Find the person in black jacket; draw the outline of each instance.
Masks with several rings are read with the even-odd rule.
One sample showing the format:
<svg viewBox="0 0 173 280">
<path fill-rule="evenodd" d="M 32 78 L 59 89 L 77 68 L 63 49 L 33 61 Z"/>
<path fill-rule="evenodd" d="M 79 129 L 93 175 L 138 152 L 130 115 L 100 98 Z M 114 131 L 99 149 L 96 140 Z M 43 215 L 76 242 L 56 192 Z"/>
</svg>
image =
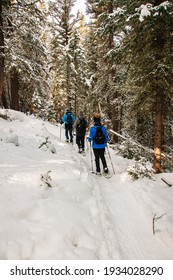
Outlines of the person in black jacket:
<svg viewBox="0 0 173 280">
<path fill-rule="evenodd" d="M 76 143 L 78 146 L 79 151 L 77 152 L 81 153 L 84 153 L 85 151 L 85 137 L 87 125 L 87 122 L 84 116 L 82 111 L 80 111 L 78 116 L 74 124 L 74 128 L 76 129 Z"/>
</svg>

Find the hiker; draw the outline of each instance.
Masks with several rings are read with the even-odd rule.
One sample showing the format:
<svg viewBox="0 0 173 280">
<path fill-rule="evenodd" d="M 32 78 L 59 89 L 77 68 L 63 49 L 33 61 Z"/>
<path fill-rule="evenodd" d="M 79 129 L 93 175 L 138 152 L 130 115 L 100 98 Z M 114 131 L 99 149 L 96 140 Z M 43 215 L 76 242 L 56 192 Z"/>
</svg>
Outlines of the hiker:
<svg viewBox="0 0 173 280">
<path fill-rule="evenodd" d="M 106 161 L 105 156 L 105 148 L 107 144 L 108 140 L 108 134 L 105 126 L 103 126 L 102 127 L 100 114 L 95 114 L 93 120 L 94 120 L 94 124 L 90 129 L 90 134 L 88 140 L 90 142 L 90 146 L 92 141 L 92 146 L 95 158 L 96 168 L 96 174 L 101 175 L 100 162 L 100 158 L 103 166 L 103 172 L 107 174 L 109 172 Z"/>
<path fill-rule="evenodd" d="M 74 125 L 75 130 L 76 128 L 76 143 L 78 146 L 78 150 L 79 148 L 78 152 L 80 153 L 84 153 L 85 151 L 85 137 L 87 125 L 87 122 L 82 111 L 80 111 L 78 117 L 75 122 Z"/>
<path fill-rule="evenodd" d="M 75 118 L 71 112 L 70 110 L 67 110 L 62 119 L 61 124 L 65 123 L 65 132 L 66 142 L 69 142 L 69 138 L 70 138 L 70 142 L 73 143 L 73 132 L 72 134 L 73 128 L 73 124 L 75 120 Z"/>
</svg>

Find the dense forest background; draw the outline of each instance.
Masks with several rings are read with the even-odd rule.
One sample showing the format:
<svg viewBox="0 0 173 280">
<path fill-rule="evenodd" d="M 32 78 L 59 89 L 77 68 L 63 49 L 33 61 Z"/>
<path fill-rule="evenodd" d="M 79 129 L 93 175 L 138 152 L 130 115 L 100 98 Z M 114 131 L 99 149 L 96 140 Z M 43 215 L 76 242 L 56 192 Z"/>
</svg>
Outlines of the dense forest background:
<svg viewBox="0 0 173 280">
<path fill-rule="evenodd" d="M 80 110 L 84 111 L 90 124 L 94 112 L 100 112 L 104 123 L 109 130 L 112 145 L 125 157 L 134 158 L 142 165 L 151 160 L 156 173 L 164 171 L 172 171 L 173 137 L 172 132 L 173 114 L 173 1 L 153 0 L 148 1 L 140 0 L 86 0 L 86 13 L 90 19 L 86 22 L 85 15 L 79 12 L 74 16 L 72 12 L 76 0 L 0 0 L 0 104 L 2 108 L 12 109 L 36 116 L 55 123 L 60 121 L 65 109 L 70 108 L 76 117 Z"/>
</svg>

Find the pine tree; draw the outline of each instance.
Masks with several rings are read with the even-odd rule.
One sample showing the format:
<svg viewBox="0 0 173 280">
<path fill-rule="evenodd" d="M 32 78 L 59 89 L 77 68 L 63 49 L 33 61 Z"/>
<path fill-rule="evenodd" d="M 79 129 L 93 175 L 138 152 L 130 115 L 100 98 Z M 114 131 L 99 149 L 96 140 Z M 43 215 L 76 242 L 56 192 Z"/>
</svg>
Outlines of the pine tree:
<svg viewBox="0 0 173 280">
<path fill-rule="evenodd" d="M 5 52 L 6 85 L 6 94 L 9 93 L 10 100 L 11 104 L 10 103 L 11 108 L 27 112 L 33 112 L 32 96 L 38 94 L 45 99 L 47 90 L 46 75 L 46 66 L 45 62 L 46 52 L 43 43 L 41 40 L 42 30 L 43 23 L 45 22 L 45 16 L 37 4 L 38 1 L 27 1 L 10 1 L 10 4 L 6 7 L 6 11 L 4 15 L 4 20 L 6 24 L 4 27 L 4 33 L 6 45 Z"/>
<path fill-rule="evenodd" d="M 93 101 L 95 97 L 95 106 L 95 108 L 105 114 L 105 118 L 107 121 L 107 125 L 112 128 L 115 132 L 119 131 L 120 127 L 121 107 L 121 96 L 119 88 L 119 80 L 120 76 L 119 71 L 122 67 L 117 67 L 117 47 L 120 35 L 123 31 L 123 25 L 120 21 L 124 12 L 122 8 L 124 1 L 120 1 L 110 0 L 108 1 L 104 0 L 96 1 L 92 0 L 88 0 L 88 10 L 92 15 L 92 26 L 94 26 L 95 41 L 97 56 L 97 69 L 95 72 L 95 84 L 93 90 Z M 118 143 L 118 137 L 114 134 L 114 141 Z"/>
<path fill-rule="evenodd" d="M 60 0 L 56 2 L 49 2 L 49 12 L 51 16 L 50 29 L 50 33 L 52 34 L 51 47 L 52 60 L 51 61 L 51 70 L 54 76 L 55 82 L 55 90 L 57 94 L 57 104 L 61 103 L 62 108 L 65 109 L 65 106 L 71 109 L 72 101 L 74 97 L 72 93 L 71 84 L 71 66 L 72 58 L 69 52 L 69 44 L 72 33 L 72 29 L 74 24 L 72 20 L 71 11 L 75 1 L 73 0 Z"/>
<path fill-rule="evenodd" d="M 172 89 L 173 83 L 171 78 L 173 73 L 173 52 L 172 48 L 173 38 L 173 19 L 172 15 L 173 7 L 173 3 L 169 1 L 165 1 L 157 0 L 153 1 L 149 4 L 145 4 L 145 1 L 138 1 L 130 0 L 127 5 L 127 17 L 130 28 L 128 36 L 124 40 L 123 52 L 125 56 L 130 62 L 128 72 L 128 78 L 126 82 L 126 87 L 131 98 L 131 115 L 135 114 L 137 127 L 142 127 L 142 129 L 137 131 L 147 131 L 146 136 L 154 147 L 155 152 L 154 157 L 154 165 L 156 173 L 161 172 L 161 157 L 162 147 L 165 141 L 164 128 L 164 121 L 169 116 L 172 96 Z"/>
</svg>

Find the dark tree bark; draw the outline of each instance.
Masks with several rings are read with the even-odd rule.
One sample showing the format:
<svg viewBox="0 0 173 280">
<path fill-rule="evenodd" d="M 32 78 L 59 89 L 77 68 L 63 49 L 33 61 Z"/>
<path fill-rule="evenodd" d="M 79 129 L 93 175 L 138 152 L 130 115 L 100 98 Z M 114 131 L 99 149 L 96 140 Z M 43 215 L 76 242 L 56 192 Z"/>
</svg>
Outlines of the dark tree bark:
<svg viewBox="0 0 173 280">
<path fill-rule="evenodd" d="M 111 120 L 114 132 L 118 132 L 119 128 L 119 114 L 118 107 L 116 103 L 115 101 L 113 107 L 112 105 L 109 107 L 112 107 L 111 112 Z M 108 51 L 109 51 L 114 49 L 114 45 L 113 36 L 114 34 L 112 29 L 110 28 L 108 40 Z M 110 86 L 113 85 L 115 76 L 115 69 L 113 69 L 112 65 L 112 61 L 109 66 L 109 82 Z M 108 3 L 108 12 L 109 14 L 113 14 L 113 0 L 110 0 Z M 117 100 L 118 96 L 116 91 L 114 91 L 112 97 L 110 101 L 112 102 L 113 99 L 113 101 Z M 118 136 L 114 134 L 113 139 L 115 143 L 118 143 Z M 109 116 L 109 113 L 108 114 Z"/>
<path fill-rule="evenodd" d="M 13 73 L 11 75 L 11 108 L 17 111 L 19 111 L 19 85 L 18 74 L 16 70 L 13 70 Z"/>
<path fill-rule="evenodd" d="M 154 146 L 154 168 L 157 174 L 161 172 L 161 158 L 162 140 L 162 136 L 163 130 L 162 132 L 163 127 L 162 122 L 163 101 L 162 94 L 159 94 L 159 92 L 157 92 L 156 99 L 155 116 L 155 129 Z"/>
<path fill-rule="evenodd" d="M 2 4 L 0 4 L 0 104 L 2 104 L 2 98 L 4 87 L 4 42 L 3 27 L 2 10 Z"/>
</svg>

